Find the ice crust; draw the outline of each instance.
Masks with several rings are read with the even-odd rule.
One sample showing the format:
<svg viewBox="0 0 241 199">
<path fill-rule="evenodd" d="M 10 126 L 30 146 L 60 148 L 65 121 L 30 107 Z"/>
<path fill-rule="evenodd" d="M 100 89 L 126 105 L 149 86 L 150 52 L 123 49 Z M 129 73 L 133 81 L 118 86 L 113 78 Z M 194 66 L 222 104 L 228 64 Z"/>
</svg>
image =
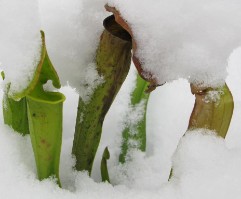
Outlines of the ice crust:
<svg viewBox="0 0 241 199">
<path fill-rule="evenodd" d="M 136 55 L 142 63 L 144 70 L 151 72 L 160 84 L 180 78 L 186 78 L 192 83 L 205 86 L 217 87 L 223 84 L 227 75 L 226 67 L 228 58 L 232 51 L 241 44 L 241 25 L 240 21 L 241 15 L 241 2 L 238 0 L 190 0 L 131 0 L 108 0 L 108 5 L 116 8 L 131 27 L 134 37 L 137 42 L 137 50 Z"/>
<path fill-rule="evenodd" d="M 26 88 L 32 79 L 35 70 L 40 60 L 41 48 L 40 19 L 39 17 L 38 4 L 37 0 L 0 0 L 0 23 L 1 27 L 0 36 L 0 58 L 1 68 L 4 72 L 6 77 L 4 85 L 11 83 L 11 86 L 9 91 L 9 95 L 20 92 Z"/>
</svg>

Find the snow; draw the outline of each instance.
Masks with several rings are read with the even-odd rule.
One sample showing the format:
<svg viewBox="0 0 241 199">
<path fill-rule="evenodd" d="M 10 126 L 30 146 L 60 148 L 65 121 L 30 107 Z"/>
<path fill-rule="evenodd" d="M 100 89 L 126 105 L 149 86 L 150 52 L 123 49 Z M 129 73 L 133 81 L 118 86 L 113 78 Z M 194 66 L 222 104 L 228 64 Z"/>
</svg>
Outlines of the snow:
<svg viewBox="0 0 241 199">
<path fill-rule="evenodd" d="M 148 4 L 143 1 L 116 1 L 120 9 L 127 4 L 122 14 L 129 17 L 130 23 L 137 32 L 136 38 L 143 36 L 140 45 L 147 42 L 148 46 L 137 54 L 142 55 L 145 62 L 145 67 L 163 76 L 163 81 L 173 80 L 182 77 L 194 82 L 216 85 L 222 84 L 226 75 L 225 68 L 229 63 L 227 82 L 233 95 L 235 104 L 234 114 L 229 131 L 225 140 L 217 137 L 213 132 L 203 129 L 185 133 L 194 103 L 194 97 L 191 93 L 188 81 L 183 79 L 179 79 L 156 89 L 150 96 L 147 113 L 147 149 L 146 154 L 132 149 L 128 162 L 122 165 L 118 163 L 122 134 L 129 111 L 130 94 L 133 89 L 136 73 L 132 67 L 129 74 L 106 117 L 103 128 L 103 133 L 95 161 L 91 178 L 86 173 L 73 170 L 75 160 L 71 155 L 79 94 L 87 100 L 95 86 L 104 81 L 96 72 L 93 61 L 99 35 L 103 29 L 101 24 L 102 18 L 106 14 L 103 7 L 105 1 L 52 0 L 50 4 L 48 0 L 40 0 L 41 25 L 46 34 L 46 42 L 50 58 L 60 76 L 62 83 L 68 85 L 59 90 L 66 95 L 64 109 L 63 138 L 60 167 L 60 176 L 63 188 L 59 188 L 53 179 L 47 179 L 41 182 L 37 180 L 35 164 L 29 136 L 22 137 L 7 126 L 3 124 L 3 117 L 0 113 L 0 198 L 17 199 L 58 199 L 82 198 L 89 199 L 140 199 L 144 198 L 183 199 L 211 199 L 215 198 L 224 199 L 228 198 L 239 199 L 241 194 L 241 136 L 240 132 L 241 126 L 241 79 L 241 48 L 233 51 L 235 47 L 239 46 L 240 24 L 238 24 L 240 3 L 236 0 L 231 3 L 226 0 L 199 1 L 175 0 L 168 1 L 164 0 L 156 1 L 150 0 Z M 0 23 L 6 28 L 1 29 L 0 38 L 0 61 L 9 81 L 13 82 L 13 91 L 23 88 L 32 74 L 30 68 L 34 69 L 33 61 L 39 53 L 39 29 L 37 5 L 34 0 L 10 1 L 0 0 Z M 103 151 L 107 145 L 111 154 L 108 163 L 111 184 L 101 182 L 100 173 L 100 162 Z M 137 115 L 130 115 L 130 120 L 139 120 L 139 110 Z M 218 98 L 217 93 L 210 93 L 210 101 Z M 153 31 L 154 25 L 159 35 L 148 35 Z M 90 84 L 90 90 L 82 91 L 83 86 Z M 157 17 L 161 16 L 164 21 L 152 21 Z M 171 168 L 173 168 L 173 177 L 168 181 Z M 12 18 L 3 18 L 8 15 Z M 154 23 L 149 25 L 148 20 Z M 0 92 L 1 99 L 4 93 Z M 143 28 L 143 24 L 148 25 Z M 163 3 L 162 7 L 158 6 Z"/>
<path fill-rule="evenodd" d="M 34 159 L 29 136 L 22 137 L 4 125 L 0 125 L 0 177 L 0 189 L 1 197 L 10 199 L 21 198 L 25 199 L 52 198 L 64 199 L 75 198 L 99 199 L 146 198 L 182 199 L 217 198 L 240 198 L 241 192 L 240 188 L 241 178 L 240 168 L 241 164 L 240 130 L 240 115 L 235 113 L 226 141 L 216 137 L 213 133 L 206 130 L 200 130 L 188 133 L 182 138 L 177 151 L 176 149 L 180 139 L 186 131 L 188 121 L 194 102 L 194 98 L 191 94 L 188 82 L 184 80 L 175 81 L 159 88 L 151 94 L 147 115 L 147 154 L 132 150 L 132 159 L 123 165 L 117 164 L 121 141 L 121 133 L 123 128 L 123 117 L 128 110 L 129 96 L 134 86 L 135 73 L 132 67 L 130 73 L 108 114 L 104 124 L 104 130 L 94 167 L 92 178 L 88 177 L 86 173 L 73 171 L 74 160 L 71 156 L 71 152 L 78 99 L 77 93 L 70 87 L 64 87 L 60 90 L 66 95 L 66 101 L 64 105 L 64 122 L 63 141 L 60 168 L 60 173 L 63 189 L 58 188 L 53 179 L 48 179 L 40 182 L 37 180 Z M 241 71 L 239 66 L 241 49 L 231 56 L 229 69 L 230 74 L 228 83 L 234 95 L 235 109 L 240 114 L 241 109 L 240 87 L 234 77 L 241 75 Z M 103 150 L 108 145 L 112 157 L 108 163 L 112 185 L 100 182 L 99 169 L 100 160 Z M 173 178 L 167 182 L 171 166 L 173 162 Z M 1 114 L 0 123 L 3 119 Z"/>
<path fill-rule="evenodd" d="M 185 78 L 190 82 L 207 86 L 217 87 L 222 85 L 227 75 L 226 67 L 228 58 L 234 49 L 240 46 L 241 25 L 239 24 L 241 3 L 237 0 L 215 0 L 210 1 L 206 0 L 181 0 L 141 1 L 97 0 L 91 1 L 85 0 L 81 1 L 73 0 L 52 0 L 50 4 L 48 0 L 39 0 L 39 8 L 36 0 L 13 1 L 1 0 L 0 23 L 3 27 L 1 33 L 0 61 L 1 67 L 6 73 L 6 84 L 11 82 L 10 94 L 24 89 L 28 84 L 39 61 L 41 41 L 39 32 L 40 28 L 45 31 L 48 53 L 60 77 L 62 85 L 71 85 L 86 102 L 92 94 L 93 89 L 105 80 L 98 75 L 94 61 L 99 39 L 103 28 L 102 23 L 104 18 L 109 15 L 104 8 L 105 3 L 116 7 L 131 26 L 138 45 L 136 55 L 141 61 L 145 70 L 150 71 L 158 80 L 160 84 L 181 78 Z"/>
<path fill-rule="evenodd" d="M 182 187 L 183 198 L 240 198 L 240 189 L 237 188 L 241 182 L 241 173 L 237 171 L 241 165 L 240 149 L 228 149 L 223 139 L 217 137 L 211 134 L 211 132 L 199 131 L 195 132 L 188 132 L 186 136 L 182 139 L 174 158 L 173 170 L 175 178 L 173 180 Z M 194 192 L 189 190 L 196 190 Z"/>
<path fill-rule="evenodd" d="M 39 62 L 40 58 L 40 54 L 42 42 L 40 32 L 40 21 L 39 16 L 38 5 L 37 0 L 24 0 L 20 1 L 16 0 L 0 0 L 0 23 L 1 27 L 0 36 L 0 59 L 1 67 L 5 73 L 6 79 L 4 85 L 11 83 L 9 94 L 10 95 L 20 92 L 26 88 L 32 79 L 35 70 Z"/>
<path fill-rule="evenodd" d="M 94 61 L 95 57 L 95 53 L 97 48 L 100 36 L 103 30 L 103 21 L 108 14 L 104 8 L 104 0 L 97 0 L 91 1 L 85 0 L 81 1 L 77 0 L 52 0 L 50 4 L 48 0 L 39 0 L 41 17 L 41 25 L 46 35 L 47 49 L 52 62 L 60 78 L 62 85 L 69 85 L 75 88 L 84 101 L 87 101 L 91 95 L 94 88 L 104 81 L 102 76 L 101 78 L 96 70 L 96 66 Z"/>
<path fill-rule="evenodd" d="M 204 100 L 205 104 L 206 103 L 214 102 L 216 106 L 217 105 L 218 105 L 221 95 L 222 95 L 225 93 L 221 90 L 214 90 L 212 91 L 208 91 L 206 96 L 205 96 L 203 100 Z"/>
<path fill-rule="evenodd" d="M 138 123 L 140 123 L 144 118 L 145 110 L 145 106 L 146 100 L 142 100 L 142 101 L 135 105 L 133 105 L 129 104 L 129 109 L 128 107 L 127 113 L 125 117 L 125 121 L 124 121 L 126 128 L 129 128 L 129 132 L 130 136 L 133 136 L 138 134 L 138 131 L 137 127 Z M 134 139 L 129 139 L 127 144 L 129 149 L 132 148 L 137 148 L 141 145 L 140 140 Z M 128 157 L 128 154 L 127 155 Z"/>
<path fill-rule="evenodd" d="M 241 42 L 241 25 L 239 21 L 241 17 L 240 8 L 241 10 L 241 2 L 238 0 L 162 0 L 157 1 L 155 0 L 146 1 L 134 0 L 130 1 L 126 0 L 108 0 L 108 5 L 117 9 L 130 26 L 137 44 L 137 50 L 136 55 L 141 62 L 145 71 L 151 72 L 160 84 L 181 78 L 188 79 L 190 82 L 198 85 L 216 87 L 222 86 L 227 75 L 226 69 L 227 63 L 227 59 L 234 49 L 240 46 Z"/>
</svg>

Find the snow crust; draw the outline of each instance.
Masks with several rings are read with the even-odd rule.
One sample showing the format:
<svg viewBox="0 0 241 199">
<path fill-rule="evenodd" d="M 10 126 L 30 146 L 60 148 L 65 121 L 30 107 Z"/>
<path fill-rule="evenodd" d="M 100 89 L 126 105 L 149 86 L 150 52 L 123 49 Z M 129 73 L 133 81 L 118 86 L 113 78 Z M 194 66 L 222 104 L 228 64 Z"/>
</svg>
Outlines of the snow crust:
<svg viewBox="0 0 241 199">
<path fill-rule="evenodd" d="M 42 28 L 45 32 L 46 36 L 47 49 L 51 60 L 59 75 L 62 85 L 68 84 L 77 89 L 75 90 L 79 93 L 83 100 L 87 101 L 95 87 L 103 81 L 103 78 L 99 76 L 96 70 L 95 59 L 95 54 L 103 28 L 103 21 L 108 14 L 104 8 L 104 0 L 97 0 L 91 1 L 85 0 L 81 1 L 77 0 L 51 0 L 51 4 L 48 0 L 39 0 L 41 15 L 41 20 Z"/>
<path fill-rule="evenodd" d="M 9 94 L 10 95 L 16 92 L 20 92 L 27 87 L 29 83 L 32 79 L 34 72 L 38 64 L 40 59 L 41 45 L 42 44 L 40 32 L 40 21 L 38 8 L 38 4 L 37 0 L 20 0 L 22 1 L 14 0 L 0 0 L 0 23 L 1 27 L 0 36 L 0 58 L 1 68 L 5 73 L 6 78 L 5 85 L 11 83 Z"/>
<path fill-rule="evenodd" d="M 240 22 L 241 14 L 241 2 L 237 0 L 162 0 L 158 1 L 154 0 L 146 1 L 134 0 L 130 1 L 126 0 L 108 0 L 108 5 L 116 8 L 131 27 L 134 37 L 137 42 L 137 50 L 136 55 L 140 60 L 145 70 L 151 72 L 160 84 L 180 78 L 186 78 L 192 83 L 215 87 L 222 86 L 227 75 L 226 67 L 228 58 L 234 49 L 240 46 L 241 42 L 241 26 Z"/>
</svg>

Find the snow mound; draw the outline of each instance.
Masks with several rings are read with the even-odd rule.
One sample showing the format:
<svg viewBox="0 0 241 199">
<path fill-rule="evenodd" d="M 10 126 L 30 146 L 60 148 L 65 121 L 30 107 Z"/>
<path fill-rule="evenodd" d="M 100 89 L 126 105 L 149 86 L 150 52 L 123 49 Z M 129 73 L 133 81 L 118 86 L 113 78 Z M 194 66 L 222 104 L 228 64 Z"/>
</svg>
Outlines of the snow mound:
<svg viewBox="0 0 241 199">
<path fill-rule="evenodd" d="M 173 159 L 173 178 L 168 182 L 162 179 L 164 170 L 161 169 L 160 164 L 169 165 L 169 158 L 165 159 L 172 150 L 173 138 L 165 143 L 159 139 L 152 143 L 155 149 L 162 148 L 163 153 L 154 149 L 152 154 L 147 155 L 138 151 L 133 151 L 128 162 L 124 165 L 108 164 L 111 178 L 113 185 L 105 183 L 96 182 L 85 173 L 73 171 L 72 167 L 75 161 L 71 158 L 71 150 L 73 138 L 74 127 L 76 108 L 78 101 L 78 95 L 69 88 L 61 88 L 61 92 L 65 93 L 67 97 L 65 105 L 63 140 L 61 158 L 60 173 L 63 189 L 59 189 L 53 178 L 42 181 L 38 181 L 36 172 L 34 159 L 29 136 L 23 137 L 16 133 L 4 125 L 0 125 L 0 158 L 1 162 L 0 167 L 0 190 L 2 198 L 17 199 L 43 199 L 41 198 L 51 199 L 55 198 L 62 199 L 76 198 L 97 199 L 121 199 L 125 198 L 130 199 L 134 198 L 139 199 L 148 198 L 157 199 L 161 198 L 166 199 L 194 199 L 232 198 L 236 199 L 240 198 L 241 192 L 240 188 L 241 180 L 241 148 L 237 148 L 229 149 L 223 139 L 217 137 L 215 134 L 204 129 L 187 133 L 182 139 L 176 152 Z M 111 117 L 106 122 L 110 128 L 106 129 L 104 133 L 108 133 L 108 143 L 117 146 L 114 142 L 116 134 L 112 134 L 115 126 Z M 150 131 L 151 136 L 156 137 L 165 132 L 160 130 L 154 133 L 155 130 L 152 125 Z M 115 159 L 118 154 L 114 153 L 118 150 L 111 146 L 111 160 Z M 119 109 L 121 99 L 115 102 L 114 112 Z M 167 132 L 163 138 L 170 136 L 171 132 Z M 178 131 L 180 125 L 173 125 Z M 0 116 L 0 122 L 4 122 L 2 116 Z M 169 145 L 163 148 L 162 144 Z M 175 111 L 171 111 L 170 114 L 176 113 L 174 108 Z M 164 130 L 168 131 L 167 126 Z M 176 95 L 168 95 L 173 97 Z"/>
<path fill-rule="evenodd" d="M 241 182 L 241 174 L 240 170 L 241 162 L 241 148 L 229 149 L 226 145 L 225 141 L 221 137 L 217 137 L 214 132 L 209 131 L 205 129 L 199 129 L 199 130 L 187 132 L 181 141 L 173 160 L 173 177 L 170 183 L 177 183 L 183 194 L 182 198 L 194 198 L 198 199 L 205 198 L 209 199 L 214 198 L 239 198 L 241 193 L 239 186 Z"/>
<path fill-rule="evenodd" d="M 126 0 L 108 0 L 108 5 L 117 9 L 130 26 L 137 42 L 137 50 L 136 55 L 141 62 L 145 71 L 151 72 L 160 84 L 180 78 L 186 78 L 192 83 L 199 84 L 206 86 L 217 87 L 223 85 L 227 74 L 226 68 L 227 64 L 227 59 L 233 50 L 241 45 L 241 26 L 240 22 L 241 14 L 241 2 L 238 0 L 231 1 L 227 0 L 163 0 L 158 1 L 154 0 L 146 1 L 134 0 L 130 1 Z"/>
</svg>

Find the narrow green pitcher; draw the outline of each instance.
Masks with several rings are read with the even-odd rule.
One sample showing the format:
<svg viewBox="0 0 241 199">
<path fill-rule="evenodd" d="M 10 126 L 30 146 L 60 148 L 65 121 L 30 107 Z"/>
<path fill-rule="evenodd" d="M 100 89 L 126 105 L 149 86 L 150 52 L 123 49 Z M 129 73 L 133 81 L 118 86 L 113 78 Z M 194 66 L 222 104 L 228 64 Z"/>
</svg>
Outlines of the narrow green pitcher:
<svg viewBox="0 0 241 199">
<path fill-rule="evenodd" d="M 59 173 L 59 167 L 60 157 L 62 138 L 62 116 L 63 102 L 65 98 L 61 93 L 45 92 L 45 95 L 42 95 L 41 98 L 31 95 L 27 96 L 27 103 L 29 124 L 30 134 L 32 144 L 37 168 L 37 172 L 40 180 L 53 176 L 57 178 L 58 183 L 60 186 Z"/>
<path fill-rule="evenodd" d="M 105 29 L 100 38 L 100 42 L 96 52 L 96 65 L 99 75 L 103 77 L 104 82 L 95 89 L 89 101 L 85 103 L 80 97 L 76 121 L 75 134 L 73 144 L 72 153 L 76 158 L 76 163 L 75 168 L 79 171 L 87 170 L 91 174 L 92 167 L 97 149 L 98 148 L 101 137 L 103 121 L 113 101 L 126 77 L 129 71 L 131 60 L 131 37 L 122 27 L 115 22 L 114 16 L 107 17 L 104 22 Z"/>
<path fill-rule="evenodd" d="M 64 95 L 58 92 L 51 92 L 45 91 L 43 87 L 48 81 L 52 81 L 53 86 L 57 89 L 61 87 L 59 78 L 49 58 L 46 48 L 44 31 L 41 31 L 42 41 L 41 57 L 33 76 L 27 87 L 20 91 L 10 94 L 8 93 L 11 83 L 8 84 L 5 90 L 5 96 L 3 102 L 3 106 L 4 122 L 10 126 L 16 131 L 24 135 L 30 133 L 31 140 L 35 158 L 38 176 L 40 180 L 53 176 L 57 178 L 57 182 L 61 187 L 59 176 L 59 167 L 62 138 L 62 121 L 63 103 L 65 99 Z M 4 80 L 4 74 L 2 76 Z"/>
</svg>

